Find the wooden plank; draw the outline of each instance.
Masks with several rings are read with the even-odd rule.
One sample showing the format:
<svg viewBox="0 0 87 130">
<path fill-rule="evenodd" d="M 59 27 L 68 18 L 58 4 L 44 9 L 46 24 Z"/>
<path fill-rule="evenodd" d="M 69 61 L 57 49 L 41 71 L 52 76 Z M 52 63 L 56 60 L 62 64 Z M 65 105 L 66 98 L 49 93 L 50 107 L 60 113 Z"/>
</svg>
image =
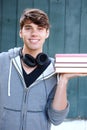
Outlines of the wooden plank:
<svg viewBox="0 0 87 130">
<path fill-rule="evenodd" d="M 49 52 L 50 56 L 54 56 L 56 52 L 57 53 L 63 53 L 64 51 L 64 28 L 65 14 L 65 0 L 58 0 L 60 1 L 54 0 L 50 0 L 49 11 L 50 20 L 52 27 L 51 26 L 51 31 L 49 41 Z"/>
<path fill-rule="evenodd" d="M 81 6 L 80 17 L 81 21 L 80 19 L 80 28 L 79 37 L 80 41 L 79 39 L 80 43 L 79 42 L 80 46 L 79 44 L 80 48 L 80 53 L 87 53 L 87 28 L 86 30 L 87 26 L 87 0 L 82 0 Z M 87 110 L 86 112 L 87 104 L 87 77 L 83 77 L 85 78 L 80 78 L 79 81 L 79 89 L 78 94 L 79 92 L 78 100 L 79 98 L 78 103 L 79 101 L 78 108 L 79 108 L 78 111 L 78 115 L 82 118 L 87 118 Z"/>
<path fill-rule="evenodd" d="M 2 34 L 2 0 L 0 0 L 0 53 L 1 51 L 1 46 Z"/>
<path fill-rule="evenodd" d="M 87 0 L 82 0 L 81 12 L 80 16 L 81 18 L 81 20 L 80 25 L 81 23 L 80 32 L 80 52 L 83 53 L 87 53 Z"/>
<path fill-rule="evenodd" d="M 48 12 L 48 10 L 49 4 L 47 0 L 41 1 L 39 0 L 35 1 L 37 0 L 33 0 L 34 4 L 33 2 L 34 8 L 36 8 L 40 9 L 46 12 L 47 14 Z M 39 4 L 38 5 L 38 3 L 39 3 Z"/>
<path fill-rule="evenodd" d="M 65 7 L 66 5 L 65 10 L 65 32 L 64 36 L 65 34 L 65 38 L 64 42 L 65 46 L 64 52 L 67 53 L 79 53 L 80 50 L 79 45 L 79 39 L 80 23 L 80 14 L 81 4 L 81 0 L 66 0 Z M 78 108 L 79 110 L 78 106 L 79 102 L 78 104 L 79 96 L 78 98 L 79 89 L 78 91 L 79 87 L 79 83 L 78 85 L 79 81 L 77 77 L 77 79 L 70 80 L 73 82 L 70 84 L 69 85 L 68 91 L 70 104 L 71 104 L 69 113 L 68 118 L 77 118 L 78 116 Z"/>
<path fill-rule="evenodd" d="M 65 21 L 66 19 L 65 24 L 65 52 L 70 53 L 78 53 L 79 51 L 79 38 L 80 24 L 80 14 L 81 4 L 81 0 L 66 0 L 66 16 Z"/>
<path fill-rule="evenodd" d="M 79 93 L 78 98 L 78 117 L 85 119 L 87 119 L 87 77 L 83 77 L 79 78 L 79 83 L 78 84 L 79 86 L 78 95 Z"/>
<path fill-rule="evenodd" d="M 3 0 L 2 9 L 3 9 L 2 12 L 2 17 L 3 15 L 2 20 L 2 38 L 1 47 L 1 51 L 6 51 L 10 48 L 16 46 L 15 41 L 16 43 L 16 1 L 12 0 L 6 1 L 7 0 Z"/>
<path fill-rule="evenodd" d="M 68 100 L 70 104 L 70 110 L 68 114 L 67 118 L 72 118 L 70 119 L 77 118 L 78 114 L 77 116 L 78 112 L 78 108 L 77 110 L 78 106 L 78 99 L 79 101 L 78 96 L 78 78 L 76 78 L 69 80 L 69 81 L 67 89 L 67 94 Z"/>
</svg>

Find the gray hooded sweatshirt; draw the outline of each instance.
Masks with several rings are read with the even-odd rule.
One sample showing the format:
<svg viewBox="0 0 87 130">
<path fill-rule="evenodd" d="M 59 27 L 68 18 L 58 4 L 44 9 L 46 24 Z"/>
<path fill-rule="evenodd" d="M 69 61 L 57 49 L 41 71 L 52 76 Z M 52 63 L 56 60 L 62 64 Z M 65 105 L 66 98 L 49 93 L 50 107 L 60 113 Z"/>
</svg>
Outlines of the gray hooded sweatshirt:
<svg viewBox="0 0 87 130">
<path fill-rule="evenodd" d="M 57 125 L 61 123 L 66 117 L 68 113 L 69 109 L 69 105 L 67 105 L 67 107 L 65 110 L 59 111 L 53 109 L 51 104 L 55 93 L 57 80 L 57 77 L 54 71 L 54 67 L 52 61 L 50 64 L 40 76 L 27 88 L 24 81 L 19 53 L 20 48 L 15 48 L 13 49 L 12 49 L 7 52 L 2 52 L 0 55 L 0 130 L 50 130 L 51 128 L 51 123 L 54 123 L 52 124 Z"/>
</svg>

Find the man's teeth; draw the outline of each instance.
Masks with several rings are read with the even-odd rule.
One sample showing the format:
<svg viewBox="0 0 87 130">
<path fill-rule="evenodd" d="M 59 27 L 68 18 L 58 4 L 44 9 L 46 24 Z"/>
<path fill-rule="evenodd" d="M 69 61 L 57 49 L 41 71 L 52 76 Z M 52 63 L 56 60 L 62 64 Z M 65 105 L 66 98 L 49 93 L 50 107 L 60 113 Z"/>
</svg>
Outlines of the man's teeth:
<svg viewBox="0 0 87 130">
<path fill-rule="evenodd" d="M 32 42 L 35 42 L 33 43 L 40 41 L 36 39 L 30 40 Z"/>
</svg>

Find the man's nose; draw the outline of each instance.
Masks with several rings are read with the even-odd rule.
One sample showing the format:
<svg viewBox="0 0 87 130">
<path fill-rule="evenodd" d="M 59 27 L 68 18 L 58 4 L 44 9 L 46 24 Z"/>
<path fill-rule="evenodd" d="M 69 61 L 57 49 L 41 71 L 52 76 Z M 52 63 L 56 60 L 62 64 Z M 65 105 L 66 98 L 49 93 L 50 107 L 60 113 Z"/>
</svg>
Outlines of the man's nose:
<svg viewBox="0 0 87 130">
<path fill-rule="evenodd" d="M 31 35 L 33 36 L 37 36 L 38 34 L 38 30 L 37 29 L 33 29 Z"/>
<path fill-rule="evenodd" d="M 35 34 L 37 34 L 38 30 L 36 29 L 32 29 L 32 33 Z"/>
</svg>

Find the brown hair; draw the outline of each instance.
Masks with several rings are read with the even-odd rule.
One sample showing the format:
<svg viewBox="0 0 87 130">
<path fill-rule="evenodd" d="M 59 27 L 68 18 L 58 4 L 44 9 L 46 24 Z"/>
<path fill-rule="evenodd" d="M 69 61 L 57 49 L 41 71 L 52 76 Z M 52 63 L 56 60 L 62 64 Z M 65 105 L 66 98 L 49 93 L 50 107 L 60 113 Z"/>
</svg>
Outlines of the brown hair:
<svg viewBox="0 0 87 130">
<path fill-rule="evenodd" d="M 21 14 L 20 23 L 20 28 L 22 29 L 24 25 L 27 20 L 31 20 L 29 21 L 31 22 L 38 25 L 39 26 L 43 27 L 44 28 L 49 29 L 50 28 L 49 19 L 46 13 L 43 11 L 39 9 L 25 9 L 22 15 Z"/>
</svg>

